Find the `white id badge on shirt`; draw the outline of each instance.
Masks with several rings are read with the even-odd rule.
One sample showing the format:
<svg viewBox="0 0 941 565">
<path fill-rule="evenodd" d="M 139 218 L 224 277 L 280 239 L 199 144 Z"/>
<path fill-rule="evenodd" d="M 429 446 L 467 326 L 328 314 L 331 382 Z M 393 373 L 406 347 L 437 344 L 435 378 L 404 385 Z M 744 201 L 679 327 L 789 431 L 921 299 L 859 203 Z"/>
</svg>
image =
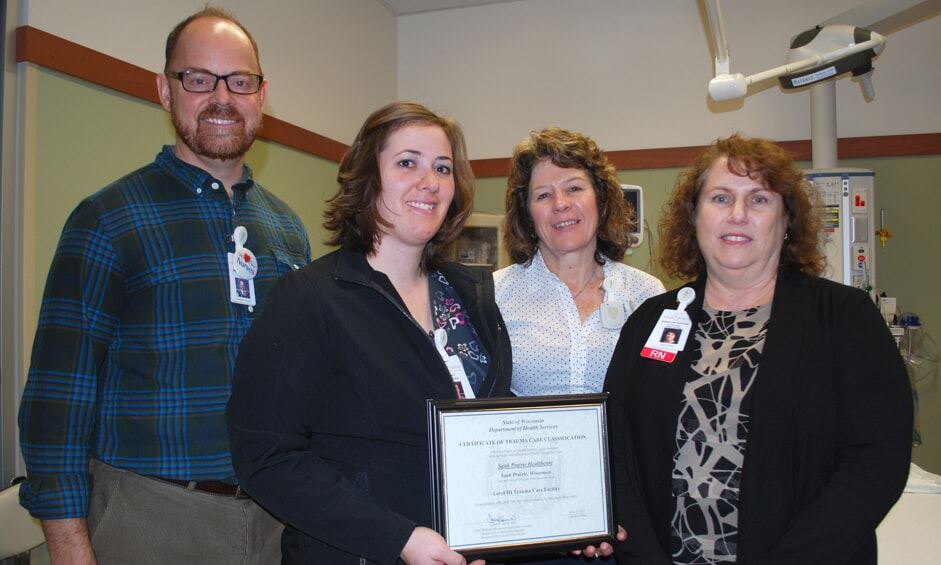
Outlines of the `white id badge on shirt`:
<svg viewBox="0 0 941 565">
<path fill-rule="evenodd" d="M 256 306 L 256 301 L 254 283 L 253 279 L 244 277 L 237 261 L 235 253 L 228 253 L 227 255 L 229 270 L 230 301 L 237 304 L 241 304 L 249 306 Z"/>
<path fill-rule="evenodd" d="M 449 355 L 444 348 L 447 342 L 447 331 L 441 328 L 437 328 L 434 332 L 435 345 L 445 364 L 451 376 L 457 398 L 462 399 L 475 399 L 475 394 L 467 376 L 462 363 L 458 356 L 454 355 Z"/>
<path fill-rule="evenodd" d="M 611 300 L 611 301 L 606 300 L 601 304 L 600 311 L 601 323 L 604 328 L 614 330 L 620 330 L 626 321 L 629 314 L 628 313 L 624 302 Z"/>
<path fill-rule="evenodd" d="M 626 321 L 631 312 L 627 307 L 628 304 L 615 298 L 616 283 L 612 277 L 606 277 L 601 284 L 604 291 L 604 300 L 600 307 L 600 315 L 602 326 L 607 329 L 616 330 L 620 330 Z"/>
<path fill-rule="evenodd" d="M 641 352 L 641 356 L 661 362 L 672 363 L 675 359 L 678 352 L 683 350 L 692 328 L 692 323 L 685 309 L 695 296 L 695 291 L 688 287 L 681 290 L 678 296 L 679 304 L 678 309 L 668 309 L 663 311 Z"/>
<path fill-rule="evenodd" d="M 257 260 L 254 255 L 245 245 L 248 236 L 246 228 L 238 225 L 233 232 L 232 239 L 235 245 L 235 253 L 227 253 L 230 294 L 230 301 L 237 304 L 242 304 L 252 307 L 256 305 L 256 300 L 253 279 L 257 273 L 258 267 Z"/>
</svg>

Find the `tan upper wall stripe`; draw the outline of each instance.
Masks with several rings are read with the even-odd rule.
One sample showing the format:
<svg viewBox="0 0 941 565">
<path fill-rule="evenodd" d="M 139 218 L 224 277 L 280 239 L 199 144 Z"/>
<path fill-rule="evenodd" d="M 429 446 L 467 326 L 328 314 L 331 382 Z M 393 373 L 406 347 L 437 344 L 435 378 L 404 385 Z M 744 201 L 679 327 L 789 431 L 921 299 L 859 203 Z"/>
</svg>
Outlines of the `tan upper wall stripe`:
<svg viewBox="0 0 941 565">
<path fill-rule="evenodd" d="M 158 103 L 153 72 L 32 27 L 23 26 L 16 29 L 16 61 L 33 63 L 96 84 L 154 103 Z M 941 133 L 914 134 L 847 138 L 838 139 L 838 158 L 843 159 L 941 154 Z M 306 153 L 338 162 L 348 147 L 342 143 L 274 117 L 266 115 L 259 136 Z M 606 152 L 618 170 L 683 167 L 688 165 L 703 148 L 703 146 L 611 151 Z M 509 171 L 509 158 L 471 160 L 476 177 L 481 178 L 506 176 Z M 809 140 L 779 142 L 799 160 L 811 160 L 811 145 Z"/>
</svg>

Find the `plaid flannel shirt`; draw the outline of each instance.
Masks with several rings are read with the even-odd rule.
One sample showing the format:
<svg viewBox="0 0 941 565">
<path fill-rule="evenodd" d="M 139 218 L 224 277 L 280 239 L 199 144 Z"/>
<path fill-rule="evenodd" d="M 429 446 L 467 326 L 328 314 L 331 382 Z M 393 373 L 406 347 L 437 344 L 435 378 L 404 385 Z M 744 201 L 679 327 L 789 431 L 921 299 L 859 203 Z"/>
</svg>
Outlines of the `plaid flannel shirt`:
<svg viewBox="0 0 941 565">
<path fill-rule="evenodd" d="M 288 206 L 252 180 L 248 166 L 230 201 L 221 183 L 206 172 L 177 159 L 169 145 L 150 163 L 82 201 L 66 222 L 47 279 L 26 387 L 20 409 L 21 445 L 29 474 L 21 489 L 21 503 L 35 516 L 42 519 L 85 517 L 89 494 L 88 460 L 91 456 L 114 466 L 142 474 L 189 480 L 234 480 L 224 413 L 239 343 L 263 305 L 268 290 L 282 274 L 310 262 L 311 250 L 303 224 Z M 227 254 L 234 251 L 232 232 L 239 224 L 248 230 L 247 247 L 257 256 L 256 308 L 230 302 Z"/>
</svg>

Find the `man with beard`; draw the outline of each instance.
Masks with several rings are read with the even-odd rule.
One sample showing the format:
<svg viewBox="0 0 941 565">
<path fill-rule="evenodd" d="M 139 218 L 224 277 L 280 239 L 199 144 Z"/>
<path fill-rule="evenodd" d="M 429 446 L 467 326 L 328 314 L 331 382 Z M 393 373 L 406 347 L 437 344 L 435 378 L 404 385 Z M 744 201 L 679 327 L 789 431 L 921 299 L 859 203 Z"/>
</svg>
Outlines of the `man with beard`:
<svg viewBox="0 0 941 565">
<path fill-rule="evenodd" d="M 169 111 L 177 133 L 175 145 L 164 147 L 154 161 L 82 201 L 67 220 L 49 273 L 20 414 L 21 444 L 29 475 L 21 490 L 21 503 L 42 522 L 54 563 L 279 563 L 280 524 L 238 489 L 232 467 L 224 415 L 238 344 L 259 312 L 268 291 L 279 276 L 310 261 L 310 247 L 304 227 L 293 211 L 254 180 L 243 159 L 259 128 L 267 89 L 253 38 L 237 20 L 222 10 L 208 8 L 181 22 L 167 38 L 165 70 L 156 80 L 161 104 Z M 248 279 L 248 287 L 237 286 L 237 279 Z"/>
</svg>

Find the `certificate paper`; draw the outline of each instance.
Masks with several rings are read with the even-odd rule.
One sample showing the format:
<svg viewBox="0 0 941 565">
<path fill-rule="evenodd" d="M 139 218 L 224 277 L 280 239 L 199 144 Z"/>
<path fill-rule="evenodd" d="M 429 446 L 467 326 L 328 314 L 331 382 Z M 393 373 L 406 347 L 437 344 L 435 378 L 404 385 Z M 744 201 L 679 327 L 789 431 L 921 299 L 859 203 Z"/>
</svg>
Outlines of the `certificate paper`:
<svg viewBox="0 0 941 565">
<path fill-rule="evenodd" d="M 506 555 L 542 551 L 577 549 L 612 538 L 614 530 L 610 493 L 605 410 L 606 394 L 572 396 L 459 401 L 429 401 L 429 414 L 436 527 L 452 549 L 473 556 L 492 554 Z"/>
</svg>

